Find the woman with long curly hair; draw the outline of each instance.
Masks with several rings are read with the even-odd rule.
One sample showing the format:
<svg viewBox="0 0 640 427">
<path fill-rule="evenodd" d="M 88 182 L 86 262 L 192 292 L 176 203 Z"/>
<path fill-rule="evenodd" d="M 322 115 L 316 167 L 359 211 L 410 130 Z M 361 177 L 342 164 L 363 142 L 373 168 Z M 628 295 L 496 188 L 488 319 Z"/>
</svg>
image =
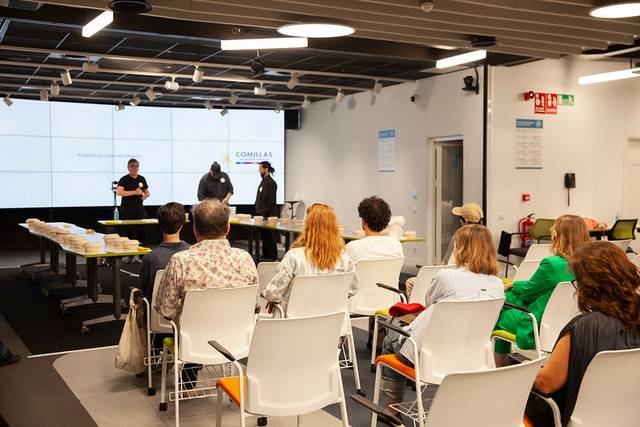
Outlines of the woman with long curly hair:
<svg viewBox="0 0 640 427">
<path fill-rule="evenodd" d="M 338 222 L 334 210 L 325 204 L 314 204 L 308 209 L 303 231 L 282 260 L 275 275 L 263 292 L 263 298 L 272 303 L 280 303 L 283 307 L 287 304 L 293 280 L 296 276 L 323 275 L 355 271 L 355 265 L 344 251 L 345 245 L 339 231 Z M 349 296 L 355 295 L 358 287 L 357 275 L 354 275 L 354 279 L 351 285 Z"/>
<path fill-rule="evenodd" d="M 575 281 L 577 302 L 582 313 L 569 322 L 562 331 L 547 364 L 540 370 L 534 384 L 537 389 L 545 394 L 551 394 L 560 407 L 562 418 L 562 426 L 567 425 L 574 409 L 581 382 L 588 365 L 596 354 L 603 351 L 640 348 L 640 272 L 619 247 L 606 241 L 587 243 L 578 248 L 570 260 L 569 265 L 576 277 Z M 544 406 L 530 402 L 527 408 L 527 414 L 536 426 L 554 425 Z"/>
</svg>

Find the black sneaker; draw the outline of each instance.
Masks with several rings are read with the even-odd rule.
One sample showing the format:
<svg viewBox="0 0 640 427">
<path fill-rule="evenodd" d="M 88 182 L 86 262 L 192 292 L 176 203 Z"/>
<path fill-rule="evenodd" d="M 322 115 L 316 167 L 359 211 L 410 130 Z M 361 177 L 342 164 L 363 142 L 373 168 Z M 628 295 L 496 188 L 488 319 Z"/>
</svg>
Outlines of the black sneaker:
<svg viewBox="0 0 640 427">
<path fill-rule="evenodd" d="M 1 360 L 0 361 L 0 367 L 2 366 L 6 366 L 11 365 L 17 363 L 21 360 L 21 356 L 20 355 L 14 354 L 9 351 L 7 351 L 6 357 Z"/>
</svg>

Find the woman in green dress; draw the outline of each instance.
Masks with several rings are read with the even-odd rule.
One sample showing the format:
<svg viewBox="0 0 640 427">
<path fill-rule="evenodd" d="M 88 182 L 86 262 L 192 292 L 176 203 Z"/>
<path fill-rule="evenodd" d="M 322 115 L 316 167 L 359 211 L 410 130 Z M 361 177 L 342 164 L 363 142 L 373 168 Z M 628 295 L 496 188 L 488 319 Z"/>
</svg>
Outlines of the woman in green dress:
<svg viewBox="0 0 640 427">
<path fill-rule="evenodd" d="M 505 285 L 505 293 L 506 301 L 526 308 L 533 313 L 539 325 L 548 301 L 557 284 L 566 281 L 573 281 L 575 277 L 568 267 L 568 259 L 580 245 L 590 240 L 588 230 L 584 221 L 581 217 L 573 215 L 563 215 L 557 219 L 551 230 L 552 245 L 551 250 L 554 255 L 543 259 L 536 271 L 528 281 L 518 281 Z M 503 309 L 495 329 L 502 330 L 515 334 L 517 346 L 521 349 L 531 349 L 535 347 L 532 323 L 530 317 L 524 312 L 514 309 Z M 507 342 L 498 340 L 495 347 L 497 361 L 500 362 L 501 356 L 510 352 L 511 345 Z"/>
</svg>

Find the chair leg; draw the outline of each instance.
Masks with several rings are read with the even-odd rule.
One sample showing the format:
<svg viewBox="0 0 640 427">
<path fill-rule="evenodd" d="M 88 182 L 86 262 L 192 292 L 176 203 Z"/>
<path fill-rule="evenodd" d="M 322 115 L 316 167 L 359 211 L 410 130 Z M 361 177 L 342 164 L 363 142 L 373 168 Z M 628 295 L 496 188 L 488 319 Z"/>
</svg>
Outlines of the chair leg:
<svg viewBox="0 0 640 427">
<path fill-rule="evenodd" d="M 340 399 L 341 418 L 343 426 L 344 427 L 349 427 L 348 415 L 347 411 L 346 402 L 342 380 L 341 374 L 340 374 L 338 379 L 339 387 Z M 298 418 L 298 422 L 299 424 L 299 420 Z"/>
<path fill-rule="evenodd" d="M 377 351 L 378 329 L 378 316 L 374 314 L 374 326 L 372 343 L 371 356 L 371 370 L 373 371 L 375 368 L 375 360 L 377 355 Z"/>
<path fill-rule="evenodd" d="M 376 373 L 374 387 L 374 391 L 373 400 L 374 404 L 379 404 L 379 399 L 381 382 L 381 378 L 382 368 L 380 364 L 377 364 L 376 369 Z M 371 427 L 377 427 L 377 414 L 374 412 L 372 412 L 371 419 Z"/>
<path fill-rule="evenodd" d="M 221 427 L 222 423 L 223 403 L 223 399 L 224 391 L 218 387 L 217 390 L 217 401 L 216 422 L 216 427 Z"/>
<path fill-rule="evenodd" d="M 365 395 L 362 390 L 359 372 L 359 370 L 355 347 L 354 338 L 350 330 L 349 333 L 346 338 L 347 338 L 347 342 L 349 353 L 349 357 L 350 357 L 354 373 L 354 377 L 356 389 L 357 393 L 364 396 Z"/>
<path fill-rule="evenodd" d="M 162 363 L 161 386 L 161 396 L 159 408 L 160 411 L 166 411 L 167 409 L 166 389 L 167 369 L 168 350 L 166 345 L 163 342 L 162 357 Z"/>
<path fill-rule="evenodd" d="M 174 384 L 175 396 L 174 400 L 175 404 L 175 427 L 179 427 L 179 412 L 180 390 L 180 376 L 181 362 L 178 360 L 177 353 L 174 357 Z"/>
<path fill-rule="evenodd" d="M 152 368 L 153 366 L 151 356 L 152 350 L 151 352 L 152 344 L 152 335 L 149 329 L 147 329 L 147 365 L 148 387 L 148 396 L 154 396 L 156 393 L 154 386 L 153 388 L 152 375 Z"/>
<path fill-rule="evenodd" d="M 422 397 L 421 382 L 418 378 L 416 378 L 415 383 L 416 389 L 416 393 L 418 412 L 418 416 L 419 418 L 418 423 L 419 427 L 424 427 L 425 423 L 425 419 L 424 412 Z"/>
<path fill-rule="evenodd" d="M 297 415 L 297 427 L 300 427 L 300 415 Z"/>
<path fill-rule="evenodd" d="M 243 410 L 241 408 L 240 413 L 240 423 L 241 427 L 246 427 L 246 416 Z"/>
</svg>

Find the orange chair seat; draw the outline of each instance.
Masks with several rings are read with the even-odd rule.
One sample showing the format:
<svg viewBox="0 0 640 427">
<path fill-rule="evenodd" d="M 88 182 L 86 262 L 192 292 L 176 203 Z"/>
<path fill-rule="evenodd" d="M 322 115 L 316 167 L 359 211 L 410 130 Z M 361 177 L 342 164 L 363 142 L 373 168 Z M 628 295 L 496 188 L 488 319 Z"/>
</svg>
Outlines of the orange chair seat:
<svg viewBox="0 0 640 427">
<path fill-rule="evenodd" d="M 239 406 L 240 404 L 240 382 L 239 377 L 230 377 L 226 378 L 221 378 L 216 382 L 217 388 L 222 388 L 231 399 Z M 244 389 L 246 390 L 246 376 L 243 376 Z"/>
<path fill-rule="evenodd" d="M 381 363 L 390 367 L 408 377 L 415 380 L 415 369 L 406 365 L 399 360 L 395 354 L 387 354 L 376 357 L 376 364 Z"/>
</svg>

